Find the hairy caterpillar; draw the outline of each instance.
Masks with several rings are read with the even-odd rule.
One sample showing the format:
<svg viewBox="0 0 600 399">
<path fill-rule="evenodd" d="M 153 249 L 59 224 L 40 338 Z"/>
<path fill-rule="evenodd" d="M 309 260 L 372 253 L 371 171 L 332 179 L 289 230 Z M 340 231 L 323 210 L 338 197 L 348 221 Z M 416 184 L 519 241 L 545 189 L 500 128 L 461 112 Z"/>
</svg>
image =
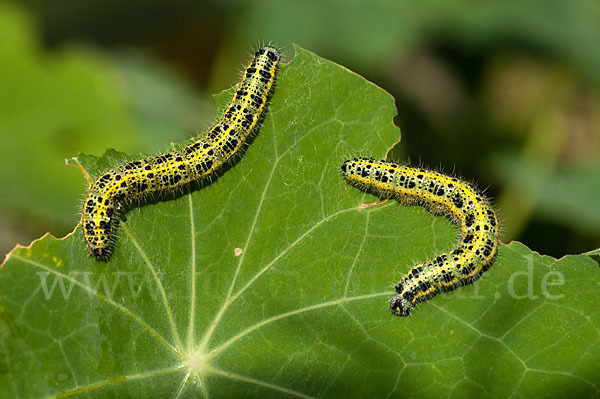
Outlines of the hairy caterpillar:
<svg viewBox="0 0 600 399">
<path fill-rule="evenodd" d="M 346 180 L 361 188 L 375 190 L 381 197 L 394 197 L 407 206 L 415 203 L 427 206 L 433 214 L 445 213 L 461 228 L 462 238 L 457 248 L 424 263 L 416 265 L 406 273 L 395 287 L 397 294 L 390 300 L 390 309 L 393 314 L 407 317 L 416 304 L 431 298 L 439 293 L 452 290 L 475 281 L 494 263 L 498 248 L 499 225 L 494 211 L 488 200 L 471 185 L 457 178 L 428 170 L 400 165 L 390 162 L 364 158 L 345 161 L 341 168 Z"/>
<path fill-rule="evenodd" d="M 258 124 L 274 84 L 276 73 L 280 59 L 280 53 L 276 48 L 268 46 L 257 50 L 244 73 L 241 82 L 223 115 L 217 123 L 207 134 L 181 150 L 122 164 L 106 172 L 92 183 L 84 203 L 81 220 L 85 239 L 90 253 L 97 259 L 109 258 L 117 221 L 117 212 L 125 200 L 143 196 L 156 191 L 173 189 L 210 175 L 237 153 Z"/>
</svg>

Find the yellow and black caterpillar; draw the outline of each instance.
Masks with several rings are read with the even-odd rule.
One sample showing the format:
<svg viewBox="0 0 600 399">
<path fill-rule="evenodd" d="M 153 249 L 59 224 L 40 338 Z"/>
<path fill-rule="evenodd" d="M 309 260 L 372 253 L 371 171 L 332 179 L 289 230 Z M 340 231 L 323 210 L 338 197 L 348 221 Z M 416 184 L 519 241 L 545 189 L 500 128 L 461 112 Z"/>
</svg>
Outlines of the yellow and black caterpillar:
<svg viewBox="0 0 600 399">
<path fill-rule="evenodd" d="M 238 152 L 257 125 L 263 113 L 274 84 L 276 72 L 280 61 L 280 53 L 276 48 L 268 46 L 257 50 L 244 73 L 242 80 L 231 101 L 218 122 L 208 133 L 183 149 L 156 156 L 122 164 L 104 173 L 91 185 L 84 204 L 81 220 L 85 239 L 90 253 L 97 259 L 109 258 L 111 252 L 117 221 L 117 212 L 123 201 L 163 190 L 169 190 L 209 176 Z"/>
<path fill-rule="evenodd" d="M 475 281 L 493 264 L 498 250 L 499 225 L 494 211 L 489 201 L 471 185 L 457 178 L 433 171 L 401 165 L 395 163 L 364 158 L 345 161 L 341 168 L 346 179 L 360 188 L 374 190 L 384 198 L 395 197 L 404 205 L 417 204 L 425 205 L 434 214 L 446 213 L 461 229 L 462 237 L 457 248 L 424 263 L 416 265 L 405 274 L 395 288 L 397 293 L 391 300 L 390 309 L 394 315 L 408 316 L 416 304 L 443 292 L 452 290 Z"/>
</svg>

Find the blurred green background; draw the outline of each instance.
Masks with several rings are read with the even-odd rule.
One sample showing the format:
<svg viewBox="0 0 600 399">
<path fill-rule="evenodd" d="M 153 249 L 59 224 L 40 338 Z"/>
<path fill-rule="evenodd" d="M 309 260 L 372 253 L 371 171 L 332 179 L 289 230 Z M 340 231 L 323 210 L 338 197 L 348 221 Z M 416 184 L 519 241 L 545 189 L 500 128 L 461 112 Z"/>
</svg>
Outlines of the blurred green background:
<svg viewBox="0 0 600 399">
<path fill-rule="evenodd" d="M 217 116 L 211 95 L 235 84 L 252 48 L 264 43 L 276 43 L 291 60 L 293 42 L 350 68 L 390 92 L 396 98 L 403 141 L 391 153 L 392 158 L 456 173 L 475 182 L 493 197 L 503 221 L 502 241 L 519 240 L 541 253 L 559 256 L 600 247 L 600 2 L 596 0 L 488 1 L 484 2 L 432 0 L 420 1 L 284 0 L 222 1 L 94 0 L 0 1 L 0 254 L 8 252 L 16 243 L 26 244 L 48 231 L 59 237 L 74 229 L 87 185 L 76 168 L 65 166 L 64 159 L 83 152 L 101 155 L 109 146 L 128 153 L 166 151 L 170 144 L 203 132 Z M 382 157 L 386 154 L 355 154 Z"/>
</svg>

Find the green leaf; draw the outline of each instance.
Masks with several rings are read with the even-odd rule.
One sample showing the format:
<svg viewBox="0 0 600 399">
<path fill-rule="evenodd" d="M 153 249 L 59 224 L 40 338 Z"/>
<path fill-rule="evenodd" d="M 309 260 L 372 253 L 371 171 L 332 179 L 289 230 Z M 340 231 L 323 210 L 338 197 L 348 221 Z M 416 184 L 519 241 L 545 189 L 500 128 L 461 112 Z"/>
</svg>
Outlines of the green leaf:
<svg viewBox="0 0 600 399">
<path fill-rule="evenodd" d="M 114 256 L 107 262 L 96 262 L 87 255 L 79 227 L 63 240 L 47 236 L 10 254 L 0 271 L 0 391 L 11 397 L 101 398 L 124 397 L 423 397 L 590 396 L 599 394 L 600 271 L 596 263 L 586 256 L 570 256 L 557 260 L 533 252 L 518 242 L 502 247 L 496 264 L 477 283 L 427 301 L 408 318 L 393 317 L 387 308 L 396 281 L 414 263 L 451 248 L 457 242 L 457 230 L 444 218 L 433 216 L 420 207 L 403 207 L 392 201 L 360 211 L 359 204 L 377 199 L 346 184 L 338 168 L 347 157 L 364 155 L 383 158 L 400 134 L 392 122 L 395 112 L 393 99 L 385 92 L 346 69 L 297 47 L 294 60 L 281 68 L 276 90 L 260 132 L 238 163 L 207 187 L 156 198 L 129 212 L 119 231 Z M 131 157 L 112 151 L 100 159 L 82 155 L 72 161 L 92 176 Z M 222 109 L 232 93 L 231 89 L 216 98 Z"/>
</svg>

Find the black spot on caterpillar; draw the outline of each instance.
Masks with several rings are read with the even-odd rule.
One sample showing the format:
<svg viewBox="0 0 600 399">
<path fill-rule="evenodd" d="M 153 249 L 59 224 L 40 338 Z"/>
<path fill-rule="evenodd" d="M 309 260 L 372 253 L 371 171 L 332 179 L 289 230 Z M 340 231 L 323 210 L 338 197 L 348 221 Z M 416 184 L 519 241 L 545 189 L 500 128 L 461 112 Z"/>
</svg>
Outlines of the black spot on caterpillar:
<svg viewBox="0 0 600 399">
<path fill-rule="evenodd" d="M 398 165 L 396 163 L 364 158 L 345 161 L 341 168 L 346 180 L 362 189 L 373 190 L 383 197 L 394 197 L 405 205 L 416 204 L 424 205 L 433 213 L 445 213 L 461 228 L 462 238 L 457 248 L 411 268 L 402 278 L 395 288 L 397 293 L 391 300 L 390 309 L 393 314 L 407 317 L 416 304 L 431 298 L 439 293 L 452 290 L 475 281 L 493 264 L 498 250 L 499 225 L 494 211 L 488 200 L 471 185 L 457 178 L 448 176 L 441 173 L 424 169 Z"/>
<path fill-rule="evenodd" d="M 257 50 L 244 73 L 240 84 L 221 118 L 209 132 L 183 149 L 148 158 L 122 164 L 104 173 L 91 185 L 83 206 L 81 221 L 89 252 L 97 259 L 107 259 L 111 253 L 116 226 L 118 222 L 117 212 L 128 199 L 138 198 L 157 191 L 165 191 L 180 187 L 193 181 L 205 178 L 211 175 L 238 152 L 256 127 L 263 113 L 274 84 L 276 73 L 280 59 L 280 53 L 276 48 L 268 46 Z"/>
</svg>

